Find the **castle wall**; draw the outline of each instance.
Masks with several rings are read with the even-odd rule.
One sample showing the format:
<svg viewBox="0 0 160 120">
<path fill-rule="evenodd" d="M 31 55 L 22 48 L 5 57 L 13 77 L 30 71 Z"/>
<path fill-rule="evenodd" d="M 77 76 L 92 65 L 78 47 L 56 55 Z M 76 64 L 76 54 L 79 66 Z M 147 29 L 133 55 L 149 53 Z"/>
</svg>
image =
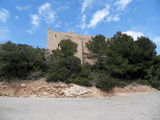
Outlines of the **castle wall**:
<svg viewBox="0 0 160 120">
<path fill-rule="evenodd" d="M 93 60 L 87 59 L 84 55 L 83 53 L 89 53 L 88 48 L 87 50 L 86 44 L 91 38 L 91 36 L 90 36 L 75 34 L 72 32 L 58 32 L 52 31 L 49 27 L 48 31 L 47 42 L 47 49 L 52 50 L 58 48 L 58 44 L 59 44 L 61 40 L 67 39 L 71 39 L 73 42 L 77 43 L 78 47 L 77 48 L 77 54 L 76 52 L 75 56 L 80 58 L 82 64 L 87 62 L 91 64 L 93 64 Z"/>
</svg>

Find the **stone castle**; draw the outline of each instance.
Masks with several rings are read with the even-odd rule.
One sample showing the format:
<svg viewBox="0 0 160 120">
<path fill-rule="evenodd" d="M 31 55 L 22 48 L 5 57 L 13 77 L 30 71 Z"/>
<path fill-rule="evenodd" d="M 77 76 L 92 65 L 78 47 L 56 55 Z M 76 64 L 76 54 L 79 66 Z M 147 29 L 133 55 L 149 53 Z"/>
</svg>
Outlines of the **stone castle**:
<svg viewBox="0 0 160 120">
<path fill-rule="evenodd" d="M 93 36 L 82 35 L 78 34 L 74 34 L 74 32 L 56 32 L 51 30 L 51 28 L 48 28 L 47 43 L 47 49 L 49 50 L 53 50 L 58 48 L 58 44 L 59 44 L 61 40 L 69 39 L 76 43 L 77 43 L 78 47 L 77 48 L 77 53 L 74 55 L 79 58 L 80 58 L 82 64 L 87 63 L 87 62 L 91 64 L 94 64 L 95 61 L 87 58 L 87 56 L 83 53 L 87 53 L 85 54 L 89 53 L 88 48 L 87 50 L 86 44 Z M 107 37 L 106 40 L 109 40 Z"/>
<path fill-rule="evenodd" d="M 87 57 L 83 54 L 85 53 L 89 53 L 88 48 L 87 50 L 86 44 L 91 38 L 93 36 L 88 36 L 84 35 L 74 34 L 74 32 L 56 32 L 51 30 L 51 28 L 48 28 L 47 43 L 47 49 L 52 50 L 58 48 L 58 44 L 59 44 L 61 40 L 69 39 L 76 43 L 77 43 L 78 47 L 77 48 L 77 53 L 74 55 L 79 58 L 80 58 L 82 65 L 83 63 L 87 63 L 87 62 L 91 64 L 93 64 L 94 61 L 89 59 L 87 59 Z"/>
</svg>

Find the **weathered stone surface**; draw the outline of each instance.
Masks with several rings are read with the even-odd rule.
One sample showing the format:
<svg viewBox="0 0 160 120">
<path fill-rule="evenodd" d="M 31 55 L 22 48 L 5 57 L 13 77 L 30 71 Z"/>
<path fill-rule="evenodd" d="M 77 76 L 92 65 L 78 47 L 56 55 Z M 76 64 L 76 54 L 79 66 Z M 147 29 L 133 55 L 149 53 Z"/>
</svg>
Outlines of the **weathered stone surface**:
<svg viewBox="0 0 160 120">
<path fill-rule="evenodd" d="M 92 92 L 91 90 L 84 87 L 82 87 L 77 85 L 73 85 L 73 86 L 64 90 L 64 92 L 65 96 L 70 97 L 74 97 L 79 96 Z"/>
<path fill-rule="evenodd" d="M 74 55 L 80 58 L 81 62 L 82 63 L 89 62 L 87 63 L 93 64 L 94 61 L 89 59 L 87 59 L 87 57 L 82 53 L 89 53 L 88 48 L 87 50 L 86 44 L 90 39 L 91 41 L 91 37 L 93 36 L 82 35 L 76 34 L 73 33 L 75 32 L 56 32 L 51 30 L 51 28 L 48 29 L 47 42 L 47 49 L 52 50 L 58 48 L 58 44 L 59 44 L 61 40 L 69 39 L 78 44 L 77 51 L 78 52 Z M 106 40 L 108 40 L 107 38 Z"/>
</svg>

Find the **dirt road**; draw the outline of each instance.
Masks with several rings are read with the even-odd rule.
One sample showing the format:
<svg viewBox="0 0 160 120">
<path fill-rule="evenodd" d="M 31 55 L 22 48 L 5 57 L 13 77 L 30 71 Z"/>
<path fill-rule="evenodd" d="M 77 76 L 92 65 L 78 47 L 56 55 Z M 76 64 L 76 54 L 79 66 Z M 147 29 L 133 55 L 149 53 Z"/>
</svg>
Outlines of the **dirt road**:
<svg viewBox="0 0 160 120">
<path fill-rule="evenodd" d="M 65 99 L 65 98 L 58 99 L 52 98 L 16 98 L 0 97 L 0 120 L 160 120 L 160 93 L 158 92 L 156 93 L 144 94 L 140 94 L 132 96 L 126 96 L 96 99 L 80 98 L 71 99 L 69 98 Z"/>
</svg>

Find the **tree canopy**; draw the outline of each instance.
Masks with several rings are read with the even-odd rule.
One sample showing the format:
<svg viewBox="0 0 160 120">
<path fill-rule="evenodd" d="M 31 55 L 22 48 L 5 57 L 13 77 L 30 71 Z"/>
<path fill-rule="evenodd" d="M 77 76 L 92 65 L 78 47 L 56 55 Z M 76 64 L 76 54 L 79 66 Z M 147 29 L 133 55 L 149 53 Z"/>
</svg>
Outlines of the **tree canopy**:
<svg viewBox="0 0 160 120">
<path fill-rule="evenodd" d="M 4 44 L 0 47 L 0 76 L 15 77 L 21 77 L 25 76 L 29 73 L 34 71 L 38 71 L 43 70 L 45 69 L 45 65 L 44 50 L 43 50 L 39 48 L 34 48 L 30 46 L 26 45 L 19 44 L 15 44 L 9 41 L 10 42 L 8 42 Z"/>
<path fill-rule="evenodd" d="M 96 60 L 96 66 L 100 69 L 102 69 L 104 65 L 105 51 L 107 47 L 108 43 L 107 45 L 108 42 L 107 42 L 105 37 L 102 35 L 96 35 L 96 36 L 91 38 L 91 40 L 86 43 L 86 45 L 90 53 L 88 54 L 88 58 L 93 59 L 95 62 Z"/>
<path fill-rule="evenodd" d="M 160 56 L 157 55 L 156 50 L 156 45 L 148 38 L 142 36 L 134 40 L 132 36 L 127 35 L 120 32 L 117 32 L 111 39 L 107 39 L 102 35 L 97 35 L 91 38 L 92 39 L 85 44 L 90 53 L 84 54 L 90 59 L 94 60 L 95 64 L 92 65 L 88 64 L 82 64 L 79 58 L 75 57 L 77 50 L 78 45 L 74 42 L 70 40 L 61 40 L 57 49 L 53 50 L 51 54 L 43 49 L 38 48 L 34 48 L 30 46 L 21 44 L 15 44 L 11 42 L 8 42 L 0 46 L 0 79 L 4 77 L 8 78 L 19 77 L 17 78 L 26 77 L 30 73 L 38 71 L 46 71 L 47 81 L 49 82 L 53 81 L 55 82 L 60 81 L 68 83 L 75 83 L 80 85 L 89 86 L 94 85 L 101 89 L 106 91 L 110 90 L 115 87 L 122 87 L 128 84 L 132 83 L 145 84 L 150 85 L 155 88 L 160 89 Z"/>
<path fill-rule="evenodd" d="M 142 83 L 148 83 L 153 86 L 157 88 L 158 88 L 160 82 L 159 77 L 158 71 L 159 71 L 158 67 L 160 63 L 159 58 L 156 53 L 156 46 L 149 38 L 145 37 L 140 37 L 135 41 L 132 36 L 130 36 L 126 34 L 122 34 L 121 32 L 117 32 L 112 38 L 107 41 L 106 41 L 105 37 L 100 36 L 96 36 L 90 41 L 86 44 L 87 47 L 91 53 L 91 55 L 90 59 L 94 59 L 96 60 L 96 64 L 101 63 L 101 65 L 103 69 L 103 73 L 105 75 L 100 75 L 99 78 L 102 78 L 97 81 L 98 88 L 99 87 L 104 90 L 105 90 L 109 89 L 104 87 L 110 87 L 111 89 L 113 86 L 124 85 L 124 81 L 127 83 L 135 82 L 140 79 L 146 81 Z M 102 70 L 102 69 L 99 69 L 100 74 Z M 155 74 L 153 72 L 154 70 Z M 99 61 L 104 61 L 102 62 Z M 155 77 L 152 76 L 157 76 Z"/>
<path fill-rule="evenodd" d="M 73 42 L 70 40 L 61 40 L 61 41 L 58 45 L 59 48 L 55 49 L 57 50 L 52 50 L 52 52 L 57 59 L 60 58 L 64 57 L 64 58 L 69 56 L 73 56 L 77 51 L 77 47 L 78 45 L 74 42 Z"/>
<path fill-rule="evenodd" d="M 53 52 L 53 56 L 55 56 L 55 61 L 50 65 L 48 74 L 47 81 L 63 81 L 65 82 L 69 81 L 70 78 L 75 78 L 77 74 L 78 74 L 81 69 L 81 63 L 80 59 L 74 56 L 74 55 L 77 51 L 77 47 L 78 45 L 70 40 L 62 40 L 59 44 L 59 48 L 56 48 L 58 49 L 51 51 Z"/>
</svg>

